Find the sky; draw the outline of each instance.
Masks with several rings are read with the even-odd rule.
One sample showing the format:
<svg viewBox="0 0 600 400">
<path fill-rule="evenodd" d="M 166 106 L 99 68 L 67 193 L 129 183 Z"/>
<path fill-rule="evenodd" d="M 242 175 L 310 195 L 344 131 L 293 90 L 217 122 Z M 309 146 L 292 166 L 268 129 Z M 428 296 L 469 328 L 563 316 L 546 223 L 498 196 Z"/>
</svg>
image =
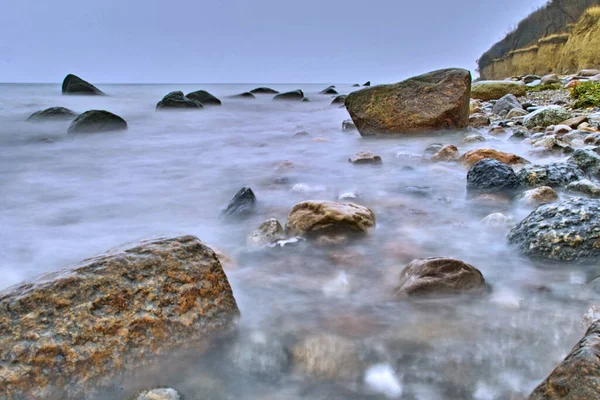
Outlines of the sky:
<svg viewBox="0 0 600 400">
<path fill-rule="evenodd" d="M 60 82 L 66 74 L 73 73 L 93 83 L 359 83 L 370 80 L 375 83 L 392 82 L 440 68 L 461 67 L 475 71 L 477 58 L 528 14 L 547 0 L 540 0 L 274 0 L 6 0 L 0 14 L 0 82 Z"/>
</svg>

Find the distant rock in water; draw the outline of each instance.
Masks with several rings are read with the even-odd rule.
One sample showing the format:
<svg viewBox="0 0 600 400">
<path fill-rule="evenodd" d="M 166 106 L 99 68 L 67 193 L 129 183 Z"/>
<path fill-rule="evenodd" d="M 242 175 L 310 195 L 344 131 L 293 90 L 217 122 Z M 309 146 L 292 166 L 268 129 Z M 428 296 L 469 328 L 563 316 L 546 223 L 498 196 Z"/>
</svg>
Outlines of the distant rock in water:
<svg viewBox="0 0 600 400">
<path fill-rule="evenodd" d="M 203 105 L 199 102 L 188 98 L 180 91 L 173 91 L 164 96 L 162 100 L 157 104 L 156 108 L 157 110 L 172 109 L 202 109 Z"/>
<path fill-rule="evenodd" d="M 344 105 L 347 95 L 338 95 L 331 103 L 331 105 Z"/>
<path fill-rule="evenodd" d="M 70 126 L 68 130 L 69 133 L 91 133 L 127 130 L 127 124 L 125 120 L 119 116 L 104 110 L 89 110 L 77 116 Z"/>
<path fill-rule="evenodd" d="M 304 94 L 302 90 L 298 89 L 298 90 L 282 93 L 275 96 L 273 100 L 276 101 L 300 101 L 304 98 Z"/>
<path fill-rule="evenodd" d="M 467 127 L 469 119 L 471 76 L 469 71 L 461 69 L 446 69 L 432 72 L 390 85 L 381 85 L 349 93 L 344 104 L 362 136 L 400 134 L 426 132 L 433 130 L 460 129 Z"/>
<path fill-rule="evenodd" d="M 371 87 L 371 83 L 372 82 L 368 81 L 364 83 L 363 86 L 369 87 L 370 85 Z"/>
<path fill-rule="evenodd" d="M 278 91 L 270 88 L 264 87 L 258 87 L 260 88 L 256 88 L 250 91 L 250 93 L 257 94 L 277 94 L 280 92 Z"/>
<path fill-rule="evenodd" d="M 360 87 L 360 85 L 358 84 L 353 84 L 352 87 Z"/>
<path fill-rule="evenodd" d="M 338 93 L 335 89 L 335 87 L 333 86 L 329 86 L 320 92 L 320 94 L 331 95 L 337 95 Z"/>
<path fill-rule="evenodd" d="M 244 187 L 238 191 L 233 198 L 229 203 L 225 210 L 223 210 L 221 215 L 228 218 L 239 217 L 246 217 L 254 213 L 256 209 L 256 204 L 257 200 L 251 188 L 247 187 Z"/>
<path fill-rule="evenodd" d="M 62 86 L 62 93 L 65 94 L 92 95 L 104 95 L 104 93 L 93 85 L 86 81 L 74 75 L 70 74 L 65 77 Z"/>
<path fill-rule="evenodd" d="M 256 98 L 253 93 L 249 92 L 246 92 L 231 96 L 231 98 L 239 98 L 254 99 Z"/>
<path fill-rule="evenodd" d="M 47 109 L 38 111 L 34 113 L 28 117 L 27 121 L 37 122 L 41 121 L 54 120 L 71 120 L 77 117 L 77 113 L 71 110 L 64 107 L 52 107 Z"/>
<path fill-rule="evenodd" d="M 188 93 L 185 97 L 191 100 L 199 101 L 203 106 L 219 106 L 223 103 L 216 97 L 208 92 L 203 90 L 199 90 L 194 92 Z"/>
<path fill-rule="evenodd" d="M 305 97 L 306 98 L 304 98 L 300 101 L 305 102 L 310 102 L 310 99 Z"/>
</svg>

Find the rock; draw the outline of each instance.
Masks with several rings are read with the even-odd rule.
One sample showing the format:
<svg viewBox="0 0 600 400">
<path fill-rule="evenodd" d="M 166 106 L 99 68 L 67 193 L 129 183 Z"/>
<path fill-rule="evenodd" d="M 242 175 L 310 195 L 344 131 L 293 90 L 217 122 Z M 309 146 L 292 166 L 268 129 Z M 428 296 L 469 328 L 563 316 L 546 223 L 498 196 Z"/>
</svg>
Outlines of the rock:
<svg viewBox="0 0 600 400">
<path fill-rule="evenodd" d="M 527 75 L 521 80 L 526 84 L 530 84 L 534 82 L 543 79 L 539 76 L 535 75 Z"/>
<path fill-rule="evenodd" d="M 528 256 L 558 261 L 575 261 L 600 257 L 600 249 L 598 245 L 600 238 L 600 201 L 581 198 L 575 198 L 559 203 L 540 206 L 508 233 L 508 242 Z"/>
<path fill-rule="evenodd" d="M 587 179 L 583 179 L 575 182 L 573 182 L 567 185 L 566 190 L 570 192 L 579 193 L 586 195 L 592 198 L 600 198 L 600 185 L 594 183 Z"/>
<path fill-rule="evenodd" d="M 479 148 L 481 149 L 472 150 L 464 154 L 461 158 L 461 162 L 466 165 L 471 166 L 483 159 L 493 159 L 505 164 L 510 165 L 523 165 L 530 164 L 529 161 L 517 155 L 511 153 L 507 153 L 492 149 L 488 148 Z"/>
<path fill-rule="evenodd" d="M 550 75 L 545 75 L 545 76 L 541 78 L 541 85 L 560 84 L 562 84 L 562 82 L 558 76 L 559 75 L 553 74 L 548 74 Z"/>
<path fill-rule="evenodd" d="M 600 156 L 595 152 L 591 150 L 577 149 L 573 154 L 567 161 L 568 162 L 576 165 L 586 174 L 590 176 L 595 178 L 600 179 Z"/>
<path fill-rule="evenodd" d="M 564 140 L 562 138 L 555 135 L 549 135 L 545 136 L 541 133 L 540 137 L 534 138 L 532 139 L 531 144 L 534 149 L 531 153 L 536 154 L 541 156 L 556 153 L 565 154 L 569 154 L 574 152 L 573 148 Z"/>
<path fill-rule="evenodd" d="M 482 293 L 486 288 L 486 284 L 483 276 L 480 271 L 471 265 L 455 259 L 449 258 L 436 257 L 436 258 L 417 259 L 409 263 L 400 274 L 399 281 L 395 289 L 395 294 L 400 297 L 411 296 L 438 295 L 444 295 L 466 293 Z"/>
<path fill-rule="evenodd" d="M 351 203 L 342 203 L 327 201 L 305 201 L 294 206 L 289 214 L 286 226 L 286 233 L 291 236 L 295 236 L 306 237 L 310 239 L 318 239 L 319 236 L 340 234 L 349 235 L 362 235 L 367 233 L 369 229 L 375 226 L 376 222 L 374 213 L 366 207 Z"/>
<path fill-rule="evenodd" d="M 543 186 L 548 186 L 554 188 L 558 188 L 563 187 L 570 183 L 583 179 L 584 177 L 583 173 L 576 165 L 568 163 L 551 163 L 544 165 L 526 165 L 518 172 L 517 176 L 523 187 L 532 188 Z"/>
<path fill-rule="evenodd" d="M 102 110 L 90 110 L 81 114 L 75 118 L 68 129 L 68 133 L 90 133 L 127 130 L 127 124 L 124 119 L 110 112 Z"/>
<path fill-rule="evenodd" d="M 55 120 L 71 120 L 78 116 L 74 111 L 64 107 L 52 107 L 47 109 L 38 111 L 30 115 L 27 119 L 27 121 L 38 122 L 42 121 Z"/>
<path fill-rule="evenodd" d="M 382 164 L 382 160 L 380 156 L 374 155 L 373 153 L 369 152 L 360 152 L 355 155 L 356 156 L 351 157 L 348 161 L 355 165 L 366 164 Z"/>
<path fill-rule="evenodd" d="M 347 95 L 339 95 L 338 97 L 337 95 L 331 103 L 331 105 L 344 105 Z"/>
<path fill-rule="evenodd" d="M 360 87 L 360 84 L 353 84 L 352 87 Z"/>
<path fill-rule="evenodd" d="M 247 238 L 247 243 L 248 247 L 256 248 L 260 248 L 276 242 L 280 240 L 285 240 L 286 238 L 284 230 L 280 223 L 276 219 L 272 218 L 262 223 L 259 228 L 251 233 Z"/>
<path fill-rule="evenodd" d="M 353 120 L 344 120 L 342 123 L 342 131 L 346 132 L 351 131 L 353 131 L 357 129 L 355 125 L 352 121 Z"/>
<path fill-rule="evenodd" d="M 574 117 L 562 122 L 561 125 L 566 125 L 573 129 L 577 129 L 581 124 L 588 122 L 588 117 L 586 116 L 577 116 L 579 117 Z"/>
<path fill-rule="evenodd" d="M 202 109 L 203 107 L 201 103 L 195 100 L 190 99 L 184 96 L 183 92 L 179 91 L 173 91 L 164 96 L 162 100 L 156 104 L 156 110 L 167 109 Z"/>
<path fill-rule="evenodd" d="M 229 203 L 225 210 L 223 210 L 221 215 L 225 217 L 246 217 L 254 213 L 256 208 L 256 204 L 257 200 L 251 188 L 247 187 L 243 187 L 243 188 L 239 190 Z"/>
<path fill-rule="evenodd" d="M 579 77 L 592 77 L 600 74 L 600 70 L 596 69 L 583 69 L 585 70 L 581 70 L 578 74 Z"/>
<path fill-rule="evenodd" d="M 239 334 L 232 346 L 228 354 L 236 368 L 254 376 L 269 380 L 279 379 L 283 374 L 288 372 L 290 364 L 290 358 L 288 350 L 278 338 L 269 337 L 264 333 L 260 331 L 244 332 Z M 204 397 L 199 397 L 198 400 L 204 400 Z"/>
<path fill-rule="evenodd" d="M 559 200 L 559 195 L 550 187 L 546 186 L 543 186 L 528 190 L 522 194 L 523 195 L 520 201 L 527 205 L 536 207 L 543 204 L 553 203 Z"/>
<path fill-rule="evenodd" d="M 104 93 L 93 85 L 86 81 L 72 74 L 69 74 L 64 78 L 62 86 L 62 94 L 92 95 L 104 95 Z"/>
<path fill-rule="evenodd" d="M 600 360 L 597 355 L 600 351 L 600 321 L 596 321 L 590 325 L 585 335 L 573 348 L 570 353 L 561 363 L 532 393 L 528 400 L 584 400 L 600 398 L 600 387 L 598 383 L 600 379 Z"/>
<path fill-rule="evenodd" d="M 256 98 L 254 94 L 250 92 L 244 92 L 239 94 L 231 96 L 231 98 L 252 99 L 254 99 Z"/>
<path fill-rule="evenodd" d="M 130 400 L 181 400 L 182 398 L 178 392 L 174 389 L 170 388 L 157 388 L 145 390 L 136 395 Z"/>
<path fill-rule="evenodd" d="M 504 81 L 479 81 L 473 83 L 471 90 L 471 97 L 475 99 L 486 101 L 499 99 L 508 94 L 511 94 L 517 96 L 524 96 L 528 90 L 524 84 L 518 82 Z"/>
<path fill-rule="evenodd" d="M 329 86 L 320 92 L 320 94 L 331 95 L 337 95 L 340 94 L 336 91 L 334 86 Z"/>
<path fill-rule="evenodd" d="M 203 90 L 200 90 L 190 93 L 184 96 L 191 100 L 194 100 L 202 104 L 202 106 L 219 106 L 222 104 L 220 100 L 208 92 Z"/>
<path fill-rule="evenodd" d="M 563 135 L 572 131 L 573 130 L 570 126 L 561 124 L 555 126 L 554 127 L 551 132 L 552 135 L 558 136 Z"/>
<path fill-rule="evenodd" d="M 514 223 L 512 218 L 508 217 L 501 213 L 494 213 L 487 216 L 481 220 L 482 225 L 492 228 L 497 229 L 511 227 Z"/>
<path fill-rule="evenodd" d="M 552 125 L 560 124 L 562 122 L 571 118 L 570 112 L 559 106 L 548 106 L 546 107 L 542 107 L 531 113 L 525 117 L 523 124 L 528 128 L 542 127 L 546 127 Z"/>
<path fill-rule="evenodd" d="M 342 337 L 329 334 L 312 334 L 295 343 L 290 351 L 294 367 L 304 374 L 308 374 L 326 380 L 351 380 L 355 378 L 360 371 L 360 360 L 357 346 L 351 341 Z"/>
<path fill-rule="evenodd" d="M 348 111 L 362 136 L 382 134 L 384 135 L 423 132 L 434 130 L 465 128 L 468 124 L 469 106 L 469 90 L 472 77 L 468 71 L 460 69 L 447 69 L 433 72 L 390 85 L 382 85 L 354 92 L 347 96 L 345 104 Z"/>
<path fill-rule="evenodd" d="M 435 162 L 446 162 L 457 161 L 460 157 L 459 152 L 457 147 L 453 145 L 447 145 L 442 148 L 432 156 L 431 160 Z"/>
<path fill-rule="evenodd" d="M 296 133 L 292 136 L 297 137 L 306 137 L 311 135 L 307 132 L 305 131 L 301 131 Z"/>
<path fill-rule="evenodd" d="M 462 140 L 463 143 L 472 143 L 485 142 L 486 140 L 484 136 L 477 134 L 474 134 L 464 137 Z"/>
<path fill-rule="evenodd" d="M 270 88 L 264 87 L 258 87 L 260 88 L 256 88 L 250 91 L 250 93 L 255 94 L 277 94 L 280 92 L 278 91 Z"/>
<path fill-rule="evenodd" d="M 6 391 L 16 398 L 48 398 L 53 385 L 68 385 L 72 389 L 87 390 L 96 384 L 111 383 L 114 374 L 135 370 L 158 361 L 157 356 L 170 354 L 182 349 L 207 347 L 212 336 L 230 331 L 240 314 L 228 281 L 215 253 L 192 235 L 146 241 L 125 250 L 120 249 L 99 257 L 86 260 L 78 266 L 44 275 L 35 281 L 8 288 L 0 293 L 0 378 Z"/>
<path fill-rule="evenodd" d="M 371 83 L 372 82 L 368 81 L 367 82 L 363 84 L 363 86 L 368 87 L 372 86 L 371 85 Z"/>
<path fill-rule="evenodd" d="M 515 173 L 511 167 L 501 162 L 494 159 L 486 158 L 477 162 L 472 166 L 467 175 L 467 192 L 471 195 L 503 193 L 511 194 L 520 188 L 520 182 Z"/>
<path fill-rule="evenodd" d="M 507 120 L 508 119 L 513 119 L 526 116 L 530 113 L 529 112 L 522 109 L 515 108 L 511 110 L 506 115 Z"/>
<path fill-rule="evenodd" d="M 506 130 L 504 127 L 500 126 L 497 126 L 493 127 L 488 130 L 488 134 L 492 136 L 501 136 L 506 134 Z"/>
<path fill-rule="evenodd" d="M 310 99 L 309 99 L 305 97 L 305 98 L 302 99 L 301 102 L 310 102 Z"/>
<path fill-rule="evenodd" d="M 511 110 L 515 109 L 519 110 L 523 110 L 522 106 L 517 99 L 515 95 L 511 94 L 507 94 L 500 98 L 494 105 L 492 112 L 497 115 L 504 116 L 508 114 Z"/>
<path fill-rule="evenodd" d="M 528 138 L 529 137 L 529 133 L 527 129 L 525 128 L 518 128 L 513 131 L 514 133 L 510 136 L 508 140 L 512 141 L 516 141 L 520 142 Z"/>
<path fill-rule="evenodd" d="M 273 100 L 278 101 L 299 101 L 303 100 L 304 96 L 304 93 L 299 89 L 297 90 L 279 94 L 275 96 Z"/>
<path fill-rule="evenodd" d="M 425 149 L 423 153 L 425 156 L 430 155 L 432 156 L 442 149 L 445 146 L 441 143 L 432 143 Z"/>
<path fill-rule="evenodd" d="M 484 127 L 490 125 L 490 119 L 484 114 L 480 113 L 476 113 L 469 116 L 469 126 L 476 128 Z"/>
</svg>

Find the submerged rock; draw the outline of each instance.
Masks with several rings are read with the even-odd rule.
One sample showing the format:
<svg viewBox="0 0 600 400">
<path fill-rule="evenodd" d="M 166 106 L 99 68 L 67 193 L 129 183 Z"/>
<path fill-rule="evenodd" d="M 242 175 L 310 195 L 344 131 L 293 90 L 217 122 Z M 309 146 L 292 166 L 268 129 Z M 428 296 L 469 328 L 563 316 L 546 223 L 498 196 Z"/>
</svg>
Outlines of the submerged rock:
<svg viewBox="0 0 600 400">
<path fill-rule="evenodd" d="M 182 398 L 179 393 L 175 389 L 169 388 L 156 388 L 152 389 L 145 390 L 136 395 L 129 400 L 181 400 Z"/>
<path fill-rule="evenodd" d="M 272 99 L 275 101 L 302 101 L 304 98 L 304 94 L 302 90 L 298 89 L 298 90 L 282 93 L 277 95 Z"/>
<path fill-rule="evenodd" d="M 240 218 L 246 217 L 254 213 L 256 209 L 256 204 L 257 200 L 251 188 L 247 187 L 244 187 L 238 191 L 229 203 L 225 210 L 223 210 L 221 215 L 224 217 L 233 218 L 233 217 Z"/>
<path fill-rule="evenodd" d="M 483 136 L 479 134 L 473 134 L 465 137 L 462 140 L 463 143 L 472 143 L 485 142 L 486 140 L 487 139 Z"/>
<path fill-rule="evenodd" d="M 331 103 L 331 105 L 344 105 L 347 95 L 337 95 Z"/>
<path fill-rule="evenodd" d="M 494 105 L 492 112 L 497 115 L 502 116 L 506 116 L 510 112 L 515 109 L 519 110 L 523 110 L 522 106 L 517 99 L 515 95 L 511 94 L 507 94 L 499 99 Z"/>
<path fill-rule="evenodd" d="M 366 164 L 382 164 L 382 161 L 381 157 L 370 152 L 360 152 L 355 155 L 356 156 L 351 157 L 348 161 L 353 164 L 357 165 Z"/>
<path fill-rule="evenodd" d="M 250 92 L 244 92 L 239 94 L 231 96 L 229 97 L 233 98 L 252 99 L 254 99 L 256 98 L 254 94 Z"/>
<path fill-rule="evenodd" d="M 320 92 L 320 94 L 331 95 L 338 95 L 338 92 L 336 91 L 334 86 L 329 86 Z"/>
<path fill-rule="evenodd" d="M 508 94 L 511 94 L 517 96 L 524 96 L 528 90 L 524 84 L 518 82 L 504 81 L 479 81 L 473 83 L 471 90 L 471 97 L 475 99 L 486 101 L 499 99 Z"/>
<path fill-rule="evenodd" d="M 537 127 L 547 127 L 551 125 L 556 125 L 572 117 L 571 115 L 567 110 L 560 106 L 552 105 L 553 106 L 542 107 L 527 115 L 523 121 L 523 124 L 530 129 Z"/>
<path fill-rule="evenodd" d="M 368 81 L 364 83 L 363 86 L 368 87 L 372 86 L 371 85 L 371 83 L 372 82 Z"/>
<path fill-rule="evenodd" d="M 395 294 L 400 297 L 409 296 L 442 295 L 465 293 L 482 293 L 486 288 L 486 284 L 483 276 L 480 271 L 471 265 L 455 259 L 449 258 L 435 257 L 437 258 L 430 258 L 414 260 L 406 266 L 400 275 L 399 282 L 395 289 Z"/>
<path fill-rule="evenodd" d="M 514 225 L 513 218 L 506 216 L 501 213 L 494 213 L 487 216 L 481 220 L 482 225 L 492 228 L 505 228 L 510 227 Z"/>
<path fill-rule="evenodd" d="M 254 248 L 260 248 L 276 242 L 281 240 L 285 240 L 286 238 L 284 230 L 280 223 L 274 217 L 262 223 L 259 228 L 251 233 L 247 238 L 247 246 Z"/>
<path fill-rule="evenodd" d="M 92 95 L 105 95 L 102 91 L 93 85 L 86 81 L 72 74 L 68 74 L 64 79 L 62 85 L 62 94 Z"/>
<path fill-rule="evenodd" d="M 521 187 L 519 180 L 513 169 L 509 166 L 497 160 L 486 158 L 477 162 L 472 166 L 467 175 L 467 191 L 471 196 L 475 195 L 484 194 L 505 193 L 510 195 Z"/>
<path fill-rule="evenodd" d="M 293 360 L 294 367 L 304 374 L 308 374 L 326 380 L 352 379 L 356 377 L 360 370 L 360 360 L 357 346 L 351 341 L 342 337 L 329 334 L 312 334 L 300 340 L 292 347 L 290 352 Z"/>
<path fill-rule="evenodd" d="M 574 198 L 563 202 L 540 206 L 508 233 L 508 242 L 526 255 L 536 258 L 541 258 L 558 261 L 575 261 L 585 259 L 597 259 L 600 255 L 600 207 L 600 201 L 580 198 Z"/>
<path fill-rule="evenodd" d="M 102 110 L 90 110 L 81 114 L 75 118 L 68 129 L 68 133 L 91 133 L 127 130 L 127 124 L 124 119 L 110 112 Z"/>
<path fill-rule="evenodd" d="M 550 187 L 546 186 L 543 186 L 532 189 L 525 191 L 520 201 L 527 205 L 536 207 L 543 204 L 553 203 L 559 200 L 559 195 Z"/>
<path fill-rule="evenodd" d="M 157 103 L 156 108 L 157 110 L 166 109 L 202 109 L 203 105 L 199 102 L 188 98 L 180 91 L 173 91 L 164 96 L 161 101 Z"/>
<path fill-rule="evenodd" d="M 38 111 L 30 115 L 27 119 L 27 121 L 37 122 L 41 121 L 56 120 L 71 120 L 78 116 L 74 111 L 64 107 L 52 107 L 47 109 Z"/>
<path fill-rule="evenodd" d="M 471 166 L 483 159 L 489 158 L 490 159 L 494 159 L 502 163 L 509 165 L 523 165 L 530 164 L 529 161 L 517 155 L 496 150 L 487 148 L 481 148 L 479 149 L 472 150 L 464 154 L 461 158 L 461 162 L 469 166 Z"/>
<path fill-rule="evenodd" d="M 352 121 L 353 120 L 344 120 L 342 123 L 342 131 L 346 132 L 351 131 L 353 131 L 357 129 L 355 125 Z"/>
<path fill-rule="evenodd" d="M 199 90 L 194 92 L 188 93 L 185 97 L 191 100 L 194 100 L 202 104 L 202 106 L 219 106 L 223 104 L 219 99 L 208 92 L 204 90 Z"/>
<path fill-rule="evenodd" d="M 139 368 L 158 361 L 158 356 L 169 354 L 185 347 L 208 346 L 211 336 L 231 330 L 237 318 L 239 311 L 226 276 L 215 253 L 192 235 L 146 241 L 125 250 L 118 250 L 83 262 L 77 266 L 41 276 L 38 280 L 12 287 L 0 292 L 0 377 L 6 391 L 19 398 L 46 398 L 54 386 L 67 385 L 87 390 L 96 384 L 110 382 L 115 373 Z"/>
<path fill-rule="evenodd" d="M 443 147 L 432 156 L 431 160 L 435 162 L 446 162 L 457 161 L 460 157 L 460 155 L 457 147 L 453 145 L 447 145 Z"/>
<path fill-rule="evenodd" d="M 436 130 L 465 128 L 468 124 L 469 112 L 469 99 L 471 76 L 468 71 L 460 69 L 447 69 L 432 72 L 391 85 L 382 85 L 354 92 L 347 96 L 345 105 L 360 133 L 364 136 L 381 134 L 385 135 L 400 134 Z"/>
<path fill-rule="evenodd" d="M 257 94 L 277 94 L 280 92 L 278 91 L 270 88 L 264 87 L 258 87 L 260 88 L 256 88 L 250 91 L 250 93 Z"/>
<path fill-rule="evenodd" d="M 519 180 L 524 187 L 529 188 L 533 188 L 541 186 L 548 186 L 554 188 L 563 187 L 572 182 L 583 179 L 584 176 L 582 172 L 576 165 L 569 163 L 550 163 L 552 164 L 538 165 L 526 165 L 517 174 Z"/>
</svg>

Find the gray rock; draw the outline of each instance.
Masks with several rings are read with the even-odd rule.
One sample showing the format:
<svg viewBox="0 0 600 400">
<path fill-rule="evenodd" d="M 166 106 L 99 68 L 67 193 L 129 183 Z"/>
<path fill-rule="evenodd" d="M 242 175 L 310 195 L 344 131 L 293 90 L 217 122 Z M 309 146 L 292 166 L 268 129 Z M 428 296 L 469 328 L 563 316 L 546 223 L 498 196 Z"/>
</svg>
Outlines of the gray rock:
<svg viewBox="0 0 600 400">
<path fill-rule="evenodd" d="M 38 111 L 32 114 L 28 117 L 27 121 L 36 122 L 54 120 L 73 120 L 78 115 L 73 111 L 64 107 L 52 107 L 47 109 Z"/>
<path fill-rule="evenodd" d="M 583 179 L 575 182 L 570 183 L 565 189 L 570 192 L 583 194 L 588 196 L 592 198 L 600 198 L 600 185 L 594 183 L 587 179 Z"/>
<path fill-rule="evenodd" d="M 235 341 L 229 352 L 229 356 L 236 367 L 250 375 L 256 376 L 269 379 L 278 379 L 289 369 L 290 363 L 290 359 L 288 351 L 280 340 L 271 338 L 262 332 L 253 332 Z"/>
<path fill-rule="evenodd" d="M 513 119 L 521 117 L 523 117 L 529 114 L 529 112 L 520 108 L 515 108 L 511 110 L 506 115 L 507 120 L 508 119 Z"/>
<path fill-rule="evenodd" d="M 145 390 L 136 395 L 130 400 L 181 400 L 182 398 L 179 393 L 175 389 L 169 388 L 155 388 L 151 389 Z"/>
<path fill-rule="evenodd" d="M 173 91 L 164 96 L 162 100 L 156 104 L 156 110 L 169 109 L 202 109 L 203 107 L 201 103 L 195 100 L 190 99 L 185 96 L 182 91 Z"/>
<path fill-rule="evenodd" d="M 554 188 L 558 188 L 563 187 L 572 182 L 580 180 L 584 178 L 584 174 L 576 165 L 569 163 L 552 163 L 543 165 L 525 165 L 517 174 L 519 180 L 522 186 L 528 188 L 534 188 L 542 186 L 548 186 Z"/>
<path fill-rule="evenodd" d="M 530 84 L 534 82 L 543 79 L 539 76 L 535 75 L 528 75 L 523 78 L 523 82 L 526 84 Z"/>
<path fill-rule="evenodd" d="M 347 96 L 348 95 L 339 95 L 338 97 L 337 95 L 331 103 L 331 105 L 344 105 L 345 100 Z"/>
<path fill-rule="evenodd" d="M 297 90 L 279 94 L 274 97 L 273 100 L 276 101 L 302 101 L 304 98 L 304 93 L 299 89 Z"/>
<path fill-rule="evenodd" d="M 358 129 L 356 128 L 355 124 L 351 121 L 353 120 L 347 119 L 349 120 L 344 120 L 342 123 L 342 131 L 346 132 L 350 131 L 354 131 Z"/>
<path fill-rule="evenodd" d="M 65 78 L 62 85 L 62 94 L 67 95 L 75 94 L 78 95 L 105 95 L 102 91 L 93 85 L 86 81 L 72 74 L 68 74 Z"/>
<path fill-rule="evenodd" d="M 536 127 L 547 127 L 547 126 L 560 124 L 562 122 L 571 118 L 571 114 L 561 106 L 552 106 L 542 107 L 536 110 L 530 114 L 526 116 L 523 122 L 526 127 L 530 129 Z"/>
<path fill-rule="evenodd" d="M 469 117 L 469 126 L 476 128 L 480 128 L 482 127 L 489 126 L 490 124 L 490 118 L 485 115 L 486 114 L 480 113 L 474 113 L 476 114 L 471 114 Z"/>
<path fill-rule="evenodd" d="M 585 70 L 581 70 L 578 74 L 578 76 L 583 77 L 592 77 L 600 74 L 600 70 L 596 69 L 583 69 Z"/>
<path fill-rule="evenodd" d="M 580 198 L 574 198 L 563 202 L 540 206 L 510 231 L 508 235 L 508 243 L 518 248 L 522 253 L 535 258 L 541 258 L 558 261 L 574 261 L 588 259 L 597 259 L 600 255 L 600 246 L 597 245 L 600 239 L 600 201 Z"/>
<path fill-rule="evenodd" d="M 514 109 L 518 109 L 523 110 L 522 106 L 517 99 L 513 94 L 507 94 L 498 100 L 494 105 L 492 112 L 497 115 L 504 116 Z"/>
<path fill-rule="evenodd" d="M 257 200 L 251 188 L 247 187 L 243 187 L 243 188 L 239 190 L 222 213 L 222 216 L 227 217 L 246 217 L 254 213 L 256 208 L 256 204 Z"/>
<path fill-rule="evenodd" d="M 81 114 L 75 118 L 68 129 L 68 133 L 91 133 L 126 130 L 128 125 L 124 119 L 110 112 L 102 110 L 90 110 Z"/>
<path fill-rule="evenodd" d="M 568 160 L 568 162 L 576 165 L 587 175 L 595 178 L 600 179 L 600 156 L 592 150 L 579 149 L 574 152 L 572 156 Z"/>
<path fill-rule="evenodd" d="M 272 218 L 262 223 L 259 228 L 251 233 L 247 238 L 247 246 L 254 248 L 259 248 L 263 247 L 280 240 L 284 240 L 286 237 L 284 230 L 281 224 L 276 220 L 276 219 Z"/>
<path fill-rule="evenodd" d="M 219 106 L 222 104 L 219 99 L 208 92 L 203 90 L 199 90 L 194 92 L 189 93 L 185 96 L 189 99 L 197 101 L 204 106 Z"/>
<path fill-rule="evenodd" d="M 472 166 L 467 175 L 467 191 L 469 195 L 504 193 L 511 194 L 520 188 L 520 183 L 513 169 L 509 166 L 494 159 L 485 158 L 477 162 Z"/>
<path fill-rule="evenodd" d="M 559 75 L 554 74 L 550 74 L 543 77 L 542 76 L 541 83 L 542 85 L 553 84 L 561 84 L 562 82 L 558 76 Z"/>
</svg>

